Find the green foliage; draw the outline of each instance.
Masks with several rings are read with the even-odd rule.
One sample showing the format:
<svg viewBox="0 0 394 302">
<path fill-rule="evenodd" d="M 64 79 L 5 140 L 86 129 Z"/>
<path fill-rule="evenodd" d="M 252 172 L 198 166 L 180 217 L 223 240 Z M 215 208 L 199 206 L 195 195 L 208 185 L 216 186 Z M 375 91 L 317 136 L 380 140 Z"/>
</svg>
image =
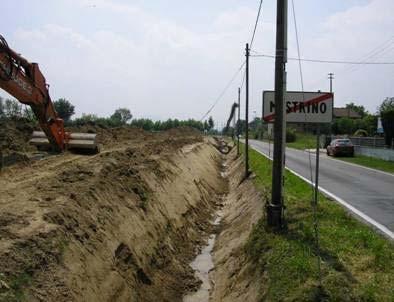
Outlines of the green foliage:
<svg viewBox="0 0 394 302">
<path fill-rule="evenodd" d="M 64 98 L 61 98 L 56 101 L 53 102 L 55 109 L 59 116 L 61 118 L 66 122 L 68 122 L 75 113 L 75 106 L 70 103 L 69 101 Z"/>
<path fill-rule="evenodd" d="M 384 129 L 385 139 L 386 141 L 386 145 L 391 146 L 394 136 L 394 97 L 390 97 L 392 98 L 386 98 L 382 103 L 379 108 L 379 112 L 382 120 L 382 125 Z"/>
<path fill-rule="evenodd" d="M 296 140 L 293 142 L 289 142 L 287 143 L 287 147 L 289 147 L 301 150 L 309 149 L 313 149 L 316 148 L 316 136 L 312 134 L 299 132 L 296 136 Z"/>
<path fill-rule="evenodd" d="M 357 105 L 353 102 L 346 104 L 345 108 L 350 109 L 359 114 L 360 114 L 361 118 L 365 117 L 368 113 L 364 106 L 360 105 Z"/>
<path fill-rule="evenodd" d="M 129 109 L 125 108 L 120 108 L 116 110 L 115 111 L 111 116 L 110 119 L 116 124 L 123 125 L 130 121 L 132 119 L 132 115 Z"/>
<path fill-rule="evenodd" d="M 24 115 L 22 113 L 23 111 L 23 107 L 21 103 L 16 100 L 9 99 L 5 99 L 4 103 L 3 104 L 3 108 L 4 116 L 7 118 L 20 118 Z"/>
<path fill-rule="evenodd" d="M 384 171 L 391 173 L 394 173 L 394 162 L 392 161 L 388 161 L 381 159 L 364 156 L 358 155 L 354 157 L 338 157 L 337 159 L 345 161 L 364 166 Z"/>
<path fill-rule="evenodd" d="M 191 119 L 187 120 L 169 119 L 165 121 L 153 121 L 150 119 L 142 118 L 140 119 L 134 119 L 127 124 L 127 126 L 139 128 L 143 129 L 147 131 L 163 131 L 174 128 L 179 127 L 191 127 L 201 131 L 203 131 L 206 129 L 203 122 Z M 83 114 L 82 116 L 67 124 L 76 126 L 80 126 L 88 124 L 92 125 L 96 125 L 100 127 L 105 128 L 117 127 L 126 125 L 120 122 L 119 119 L 110 117 L 111 118 L 105 118 L 90 114 Z"/>
<path fill-rule="evenodd" d="M 205 120 L 203 124 L 204 131 L 205 130 L 209 130 L 209 125 L 207 120 Z"/>
<path fill-rule="evenodd" d="M 296 140 L 296 130 L 292 128 L 286 128 L 286 143 L 288 143 L 295 142 Z"/>
<path fill-rule="evenodd" d="M 208 131 L 213 129 L 214 127 L 214 122 L 212 116 L 210 116 L 208 120 L 208 127 L 207 129 Z"/>
<path fill-rule="evenodd" d="M 1 281 L 8 285 L 8 289 L 7 287 L 0 286 L 0 302 L 18 302 L 27 301 L 27 298 L 25 294 L 24 289 L 32 282 L 32 278 L 31 273 L 23 272 L 18 275 L 12 277 L 8 280 L 2 280 L 4 277 L 0 273 L 0 281 Z"/>
<path fill-rule="evenodd" d="M 0 118 L 4 117 L 5 115 L 5 110 L 4 101 L 2 97 L 0 97 Z"/>
<path fill-rule="evenodd" d="M 352 134 L 359 129 L 367 130 L 368 136 L 372 136 L 375 134 L 377 126 L 377 116 L 367 114 L 361 119 L 352 119 L 344 117 L 345 118 L 338 118 L 333 121 L 332 126 L 332 133 L 336 135 Z"/>
</svg>

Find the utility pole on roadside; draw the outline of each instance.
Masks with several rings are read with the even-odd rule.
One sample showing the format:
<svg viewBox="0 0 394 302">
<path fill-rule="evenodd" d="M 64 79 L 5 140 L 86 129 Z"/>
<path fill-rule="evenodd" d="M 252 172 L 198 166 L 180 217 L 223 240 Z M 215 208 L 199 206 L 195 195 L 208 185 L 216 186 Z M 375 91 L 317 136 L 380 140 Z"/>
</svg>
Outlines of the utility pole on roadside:
<svg viewBox="0 0 394 302">
<path fill-rule="evenodd" d="M 333 73 L 329 73 L 328 76 L 329 81 L 330 79 L 330 93 L 334 92 L 333 91 L 333 83 L 334 75 Z M 332 122 L 329 126 L 329 130 L 330 142 L 332 139 Z M 326 141 L 325 143 L 327 143 Z"/>
<path fill-rule="evenodd" d="M 245 93 L 246 98 L 245 103 L 245 120 L 246 124 L 245 135 L 245 177 L 246 179 L 249 175 L 249 144 L 248 146 L 249 140 L 249 131 L 248 127 L 249 121 L 249 57 L 250 53 L 249 55 L 250 48 L 249 50 L 249 45 L 247 42 L 246 47 L 246 71 L 245 69 L 246 76 L 245 81 L 246 79 L 245 85 L 246 95 Z"/>
<path fill-rule="evenodd" d="M 329 73 L 328 76 L 329 81 L 330 79 L 330 93 L 332 93 L 333 89 L 333 85 L 332 85 L 333 83 L 334 75 L 333 73 Z"/>
<path fill-rule="evenodd" d="M 267 224 L 270 226 L 278 229 L 282 227 L 284 223 L 283 187 L 284 181 L 284 164 L 285 142 L 286 125 L 285 106 L 286 82 L 287 45 L 287 22 L 288 0 L 277 0 L 277 21 L 276 44 L 275 77 L 275 110 L 274 133 L 274 146 L 272 180 L 272 191 L 271 202 L 266 206 L 267 216 Z"/>
<path fill-rule="evenodd" d="M 240 125 L 241 127 L 240 120 L 240 106 L 241 92 L 241 88 L 238 88 L 238 120 L 236 125 L 237 129 L 237 156 L 241 155 L 240 154 Z"/>
</svg>

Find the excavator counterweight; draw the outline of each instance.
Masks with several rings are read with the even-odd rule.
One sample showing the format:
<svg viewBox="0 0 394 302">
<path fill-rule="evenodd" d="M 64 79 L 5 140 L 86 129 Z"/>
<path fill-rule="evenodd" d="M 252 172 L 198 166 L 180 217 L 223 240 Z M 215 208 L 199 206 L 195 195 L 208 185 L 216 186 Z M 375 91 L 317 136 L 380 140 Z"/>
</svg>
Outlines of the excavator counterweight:
<svg viewBox="0 0 394 302">
<path fill-rule="evenodd" d="M 52 147 L 53 150 L 60 152 L 70 149 L 74 149 L 87 150 L 91 152 L 99 152 L 99 148 L 97 143 L 95 134 L 83 133 L 74 133 L 66 132 L 64 128 L 64 121 L 59 116 L 49 95 L 48 86 L 44 77 L 39 68 L 37 63 L 31 63 L 9 47 L 5 39 L 0 34 L 0 87 L 22 103 L 30 106 L 36 117 L 43 132 L 34 131 L 30 143 L 39 147 Z"/>
</svg>

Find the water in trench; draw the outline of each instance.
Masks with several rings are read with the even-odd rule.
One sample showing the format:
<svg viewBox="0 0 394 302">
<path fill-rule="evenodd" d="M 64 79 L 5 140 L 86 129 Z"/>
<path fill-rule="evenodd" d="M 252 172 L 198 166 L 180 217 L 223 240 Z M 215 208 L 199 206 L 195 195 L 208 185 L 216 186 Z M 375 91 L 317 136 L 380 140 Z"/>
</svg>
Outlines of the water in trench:
<svg viewBox="0 0 394 302">
<path fill-rule="evenodd" d="M 200 279 L 202 283 L 198 291 L 191 293 L 187 295 L 183 298 L 183 302 L 209 302 L 210 292 L 212 288 L 211 282 L 209 278 L 209 273 L 214 267 L 212 256 L 212 252 L 215 242 L 216 238 L 216 234 L 212 234 L 208 239 L 208 243 L 201 251 L 190 265 L 195 271 L 196 277 Z M 223 213 L 219 210 L 216 214 L 216 218 L 212 224 L 217 227 L 221 221 Z M 226 173 L 222 171 L 221 176 L 222 178 L 226 178 Z M 223 164 L 223 168 L 227 168 L 225 164 Z M 221 197 L 224 201 L 225 196 Z"/>
<path fill-rule="evenodd" d="M 212 234 L 209 238 L 206 246 L 202 249 L 200 253 L 190 265 L 195 271 L 196 277 L 200 279 L 202 283 L 198 291 L 187 295 L 183 298 L 183 302 L 208 302 L 210 294 L 212 287 L 209 277 L 209 271 L 214 268 L 214 264 L 212 258 L 212 252 L 215 242 L 216 238 L 216 234 Z M 213 223 L 213 225 L 219 225 L 221 220 L 221 214 L 222 213 L 218 212 L 217 217 Z"/>
</svg>

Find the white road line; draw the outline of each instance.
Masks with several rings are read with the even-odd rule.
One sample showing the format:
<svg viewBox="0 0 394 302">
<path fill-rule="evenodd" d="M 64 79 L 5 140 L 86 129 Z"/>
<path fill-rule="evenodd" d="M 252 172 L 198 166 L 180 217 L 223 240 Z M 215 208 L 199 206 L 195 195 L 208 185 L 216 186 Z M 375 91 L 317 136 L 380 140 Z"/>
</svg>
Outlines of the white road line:
<svg viewBox="0 0 394 302">
<path fill-rule="evenodd" d="M 386 235 L 391 239 L 394 240 L 394 233 L 386 227 L 367 215 L 354 207 L 339 197 L 325 189 L 319 186 L 319 190 L 320 192 L 336 201 L 343 206 L 380 231 Z M 286 169 L 306 182 L 311 185 L 315 184 L 309 180 L 296 172 L 286 167 Z M 272 160 L 271 158 L 261 151 L 256 149 L 255 147 L 251 145 L 252 148 L 256 151 L 264 156 L 269 159 Z"/>
</svg>

